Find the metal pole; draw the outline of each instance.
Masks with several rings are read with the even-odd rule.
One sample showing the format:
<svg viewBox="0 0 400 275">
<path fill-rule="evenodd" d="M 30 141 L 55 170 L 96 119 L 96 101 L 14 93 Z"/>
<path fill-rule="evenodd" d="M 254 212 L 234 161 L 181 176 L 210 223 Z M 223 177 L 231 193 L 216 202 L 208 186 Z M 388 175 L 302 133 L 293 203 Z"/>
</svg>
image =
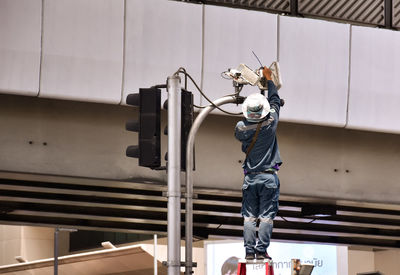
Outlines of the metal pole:
<svg viewBox="0 0 400 275">
<path fill-rule="evenodd" d="M 299 15 L 298 10 L 298 0 L 290 0 L 290 14 L 293 16 L 297 16 Z"/>
<path fill-rule="evenodd" d="M 58 240 L 58 236 L 60 231 L 72 232 L 76 232 L 77 230 L 78 229 L 65 228 L 61 228 L 57 227 L 55 228 L 54 237 L 54 275 L 58 275 L 58 245 L 59 247 Z"/>
<path fill-rule="evenodd" d="M 193 158 L 194 144 L 195 136 L 201 124 L 210 112 L 215 109 L 215 106 L 220 106 L 227 103 L 236 103 L 238 99 L 233 96 L 228 96 L 221 98 L 214 101 L 214 105 L 210 105 L 203 109 L 196 118 L 190 130 L 187 142 L 186 149 L 186 185 L 185 204 L 186 208 L 185 219 L 185 275 L 191 275 L 193 266 L 192 253 L 193 225 L 193 167 Z"/>
<path fill-rule="evenodd" d="M 180 80 L 179 76 L 175 75 L 168 78 L 167 82 L 168 96 L 168 177 L 168 226 L 167 230 L 168 236 L 168 254 L 167 258 L 168 271 L 168 275 L 176 275 L 180 273 L 180 252 L 181 230 L 181 215 L 180 217 L 181 207 L 180 203 L 181 195 L 180 173 L 181 155 L 180 149 L 181 141 L 181 93 Z"/>
<path fill-rule="evenodd" d="M 59 228 L 57 227 L 55 228 L 54 237 L 54 275 L 58 275 L 58 238 Z"/>
<path fill-rule="evenodd" d="M 391 29 L 392 27 L 392 16 L 393 8 L 393 1 L 391 0 L 384 0 L 384 16 L 385 28 Z"/>
<path fill-rule="evenodd" d="M 154 275 L 157 275 L 158 271 L 157 258 L 157 234 L 154 234 L 154 248 L 153 252 L 154 262 Z"/>
</svg>

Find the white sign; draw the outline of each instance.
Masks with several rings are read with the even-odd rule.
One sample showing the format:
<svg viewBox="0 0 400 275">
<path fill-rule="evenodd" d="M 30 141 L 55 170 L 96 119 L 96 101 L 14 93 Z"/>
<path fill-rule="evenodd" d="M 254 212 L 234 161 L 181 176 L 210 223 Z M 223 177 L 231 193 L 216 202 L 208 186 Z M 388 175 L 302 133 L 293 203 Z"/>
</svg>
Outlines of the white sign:
<svg viewBox="0 0 400 275">
<path fill-rule="evenodd" d="M 333 245 L 311 244 L 286 243 L 282 242 L 271 242 L 268 252 L 273 259 L 274 265 L 274 275 L 291 275 L 291 259 L 300 259 L 301 263 L 308 263 L 315 265 L 312 275 L 337 275 L 337 248 Z M 243 242 L 206 242 L 206 251 L 207 255 L 206 264 L 207 275 L 237 275 L 237 264 L 239 259 L 243 259 L 245 255 Z M 247 275 L 265 274 L 265 265 L 260 265 L 256 264 L 247 266 Z"/>
</svg>

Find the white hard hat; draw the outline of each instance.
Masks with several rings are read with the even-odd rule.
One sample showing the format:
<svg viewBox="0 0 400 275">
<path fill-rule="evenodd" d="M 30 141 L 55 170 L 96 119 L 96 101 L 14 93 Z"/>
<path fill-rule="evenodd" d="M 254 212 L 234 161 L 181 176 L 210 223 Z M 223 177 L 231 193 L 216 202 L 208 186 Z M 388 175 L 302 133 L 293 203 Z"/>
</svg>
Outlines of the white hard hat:
<svg viewBox="0 0 400 275">
<path fill-rule="evenodd" d="M 248 121 L 253 122 L 258 122 L 267 116 L 270 111 L 270 106 L 268 101 L 265 96 L 259 93 L 255 93 L 253 94 L 252 94 L 247 97 L 242 105 L 242 110 L 243 114 Z"/>
</svg>

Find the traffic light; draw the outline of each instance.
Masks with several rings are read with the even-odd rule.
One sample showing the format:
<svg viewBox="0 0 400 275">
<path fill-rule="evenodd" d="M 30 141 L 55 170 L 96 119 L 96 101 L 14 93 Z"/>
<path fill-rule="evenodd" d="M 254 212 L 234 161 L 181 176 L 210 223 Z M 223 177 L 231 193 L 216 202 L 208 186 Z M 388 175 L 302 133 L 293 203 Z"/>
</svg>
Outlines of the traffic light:
<svg viewBox="0 0 400 275">
<path fill-rule="evenodd" d="M 181 170 L 186 171 L 186 149 L 187 141 L 191 127 L 193 123 L 194 116 L 193 115 L 193 94 L 190 92 L 183 89 L 181 91 Z M 194 156 L 193 154 L 193 158 L 194 160 Z"/>
<path fill-rule="evenodd" d="M 126 156 L 140 159 L 139 160 L 139 166 L 153 168 L 157 168 L 161 166 L 161 160 L 160 156 L 161 152 L 160 143 L 160 120 L 161 98 L 161 90 L 156 88 L 140 88 L 139 93 L 129 94 L 126 99 L 126 104 L 139 107 L 139 121 L 128 121 L 126 124 L 126 130 L 131 131 L 138 132 L 138 145 L 128 146 L 126 150 Z"/>
<path fill-rule="evenodd" d="M 194 118 L 193 112 L 194 108 L 193 103 L 193 93 L 181 88 L 181 170 L 186 172 L 186 149 L 187 141 Z M 164 109 L 168 109 L 168 99 L 163 103 Z M 168 126 L 164 130 L 164 134 L 168 136 Z M 168 161 L 168 151 L 165 156 L 165 160 Z M 194 160 L 194 155 L 193 158 Z"/>
</svg>

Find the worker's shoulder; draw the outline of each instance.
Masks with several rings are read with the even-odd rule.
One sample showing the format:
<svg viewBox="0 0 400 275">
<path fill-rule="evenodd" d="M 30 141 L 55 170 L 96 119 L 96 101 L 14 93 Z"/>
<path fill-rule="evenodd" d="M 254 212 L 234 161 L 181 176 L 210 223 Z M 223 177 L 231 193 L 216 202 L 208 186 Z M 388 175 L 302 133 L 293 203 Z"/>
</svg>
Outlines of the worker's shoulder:
<svg viewBox="0 0 400 275">
<path fill-rule="evenodd" d="M 242 120 L 244 121 L 239 121 L 236 126 L 236 130 L 244 132 L 252 130 L 255 131 L 257 129 L 258 123 L 252 122 L 246 121 L 248 120 Z"/>
<path fill-rule="evenodd" d="M 241 120 L 237 122 L 236 125 L 237 126 L 244 125 L 245 124 L 245 120 Z"/>
<path fill-rule="evenodd" d="M 235 130 L 236 132 L 240 132 L 244 131 L 244 130 L 246 127 L 246 125 L 244 121 L 238 121 L 236 125 Z"/>
</svg>

